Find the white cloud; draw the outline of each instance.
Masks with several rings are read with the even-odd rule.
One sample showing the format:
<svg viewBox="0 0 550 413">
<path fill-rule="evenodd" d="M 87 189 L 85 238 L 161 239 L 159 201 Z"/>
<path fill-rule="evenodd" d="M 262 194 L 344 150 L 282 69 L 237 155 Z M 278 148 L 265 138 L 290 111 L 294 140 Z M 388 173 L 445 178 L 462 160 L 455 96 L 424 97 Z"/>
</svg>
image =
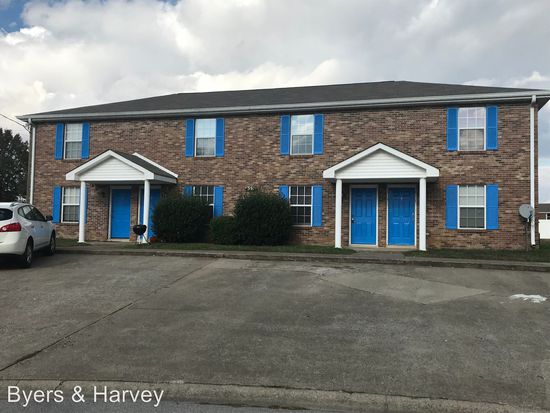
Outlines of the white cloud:
<svg viewBox="0 0 550 413">
<path fill-rule="evenodd" d="M 473 0 L 422 0 L 401 2 L 370 0 L 325 0 L 320 8 L 318 0 L 210 0 L 190 0 L 167 3 L 154 0 L 78 0 L 54 1 L 32 0 L 26 4 L 23 16 L 25 28 L 8 33 L 0 33 L 0 112 L 12 116 L 25 113 L 184 91 L 234 89 L 382 80 L 412 80 L 433 82 L 464 83 L 550 89 L 550 49 L 547 44 L 550 34 L 547 17 L 550 12 L 550 1 L 532 0 L 528 3 L 508 0 L 486 4 Z M 540 115 L 540 152 L 543 159 L 550 159 L 550 109 Z M 0 125 L 12 127 L 0 120 Z"/>
</svg>

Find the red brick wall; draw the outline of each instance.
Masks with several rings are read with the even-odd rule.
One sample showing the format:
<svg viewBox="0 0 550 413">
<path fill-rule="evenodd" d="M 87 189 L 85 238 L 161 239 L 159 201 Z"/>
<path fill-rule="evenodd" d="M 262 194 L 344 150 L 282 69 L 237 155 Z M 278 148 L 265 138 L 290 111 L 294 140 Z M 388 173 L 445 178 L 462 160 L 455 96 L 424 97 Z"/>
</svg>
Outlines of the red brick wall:
<svg viewBox="0 0 550 413">
<path fill-rule="evenodd" d="M 279 185 L 323 185 L 323 226 L 319 228 L 300 228 L 295 231 L 294 241 L 329 245 L 334 243 L 334 184 L 323 181 L 323 170 L 379 142 L 383 143 L 440 169 L 439 181 L 427 185 L 427 219 L 428 247 L 501 248 L 519 248 L 523 246 L 522 224 L 517 212 L 520 203 L 529 203 L 529 104 L 524 104 L 499 105 L 498 151 L 458 153 L 446 151 L 446 107 L 423 107 L 353 111 L 325 112 L 324 155 L 281 157 L 279 146 L 279 114 L 225 116 L 225 156 L 221 158 L 185 158 L 184 147 L 185 128 L 184 119 L 105 121 L 90 121 L 90 153 L 92 157 L 108 149 L 115 149 L 129 153 L 137 152 L 179 174 L 179 185 L 223 185 L 225 189 L 224 200 L 224 214 L 231 213 L 236 199 L 246 186 L 253 185 L 276 190 Z M 495 183 L 499 185 L 499 230 L 487 231 L 445 230 L 445 187 L 449 184 L 484 184 Z M 66 173 L 83 161 L 54 160 L 55 124 L 38 124 L 36 133 L 35 205 L 50 213 L 52 202 L 52 186 L 57 185 L 73 185 L 63 179 Z M 94 186 L 90 192 L 87 233 L 87 239 L 107 239 L 109 194 L 108 187 Z M 379 245 L 385 245 L 385 199 L 386 185 L 379 185 Z M 348 186 L 344 184 L 343 221 L 343 245 L 347 245 L 349 232 L 348 222 Z M 77 237 L 77 225 L 60 224 L 57 229 L 62 237 Z M 133 199 L 133 224 L 137 215 L 137 186 Z"/>
</svg>

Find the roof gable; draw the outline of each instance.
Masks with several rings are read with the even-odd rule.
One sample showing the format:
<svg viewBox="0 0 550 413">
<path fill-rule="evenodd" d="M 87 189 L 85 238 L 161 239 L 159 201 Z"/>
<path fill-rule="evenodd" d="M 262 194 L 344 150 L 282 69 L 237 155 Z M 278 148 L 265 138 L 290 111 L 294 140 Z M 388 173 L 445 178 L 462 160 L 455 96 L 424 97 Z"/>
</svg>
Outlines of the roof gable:
<svg viewBox="0 0 550 413">
<path fill-rule="evenodd" d="M 395 149 L 381 143 L 379 143 L 337 164 L 323 172 L 323 178 L 332 180 L 336 179 L 351 180 L 404 179 L 437 178 L 439 175 L 439 170 L 432 166 Z"/>
</svg>

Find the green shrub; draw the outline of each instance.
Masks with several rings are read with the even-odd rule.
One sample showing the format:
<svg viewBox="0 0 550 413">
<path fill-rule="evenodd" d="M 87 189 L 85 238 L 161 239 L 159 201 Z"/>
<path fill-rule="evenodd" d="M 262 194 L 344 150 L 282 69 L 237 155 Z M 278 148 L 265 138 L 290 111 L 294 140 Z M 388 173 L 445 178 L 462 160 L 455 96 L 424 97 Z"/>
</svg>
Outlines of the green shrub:
<svg viewBox="0 0 550 413">
<path fill-rule="evenodd" d="M 231 245 L 238 243 L 238 236 L 236 227 L 235 222 L 235 218 L 231 216 L 223 216 L 221 217 L 217 217 L 212 219 L 210 223 L 210 231 L 211 241 L 216 244 L 220 244 Z"/>
<path fill-rule="evenodd" d="M 178 193 L 173 193 L 159 201 L 153 213 L 153 228 L 159 240 L 166 242 L 196 242 L 204 240 L 210 216 L 210 207 L 203 199 L 196 197 L 183 196 Z"/>
<path fill-rule="evenodd" d="M 234 212 L 235 218 L 235 223 L 240 243 L 247 245 L 280 245 L 287 242 L 290 236 L 292 225 L 291 211 L 288 202 L 276 194 L 264 192 L 256 190 L 248 192 L 241 196 L 237 201 Z"/>
</svg>

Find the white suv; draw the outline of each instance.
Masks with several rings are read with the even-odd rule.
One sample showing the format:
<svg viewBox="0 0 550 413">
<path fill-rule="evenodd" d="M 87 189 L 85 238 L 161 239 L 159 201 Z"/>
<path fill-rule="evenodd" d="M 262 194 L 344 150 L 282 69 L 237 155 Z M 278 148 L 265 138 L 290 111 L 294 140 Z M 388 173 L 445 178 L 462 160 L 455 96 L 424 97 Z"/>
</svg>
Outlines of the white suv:
<svg viewBox="0 0 550 413">
<path fill-rule="evenodd" d="M 17 202 L 10 203 L 0 203 L 0 255 L 6 254 L 19 256 L 21 266 L 29 268 L 32 264 L 35 252 L 43 248 L 48 255 L 54 255 L 56 247 L 56 238 L 55 227 L 50 216 L 44 216 L 38 209 L 31 205 Z"/>
</svg>

